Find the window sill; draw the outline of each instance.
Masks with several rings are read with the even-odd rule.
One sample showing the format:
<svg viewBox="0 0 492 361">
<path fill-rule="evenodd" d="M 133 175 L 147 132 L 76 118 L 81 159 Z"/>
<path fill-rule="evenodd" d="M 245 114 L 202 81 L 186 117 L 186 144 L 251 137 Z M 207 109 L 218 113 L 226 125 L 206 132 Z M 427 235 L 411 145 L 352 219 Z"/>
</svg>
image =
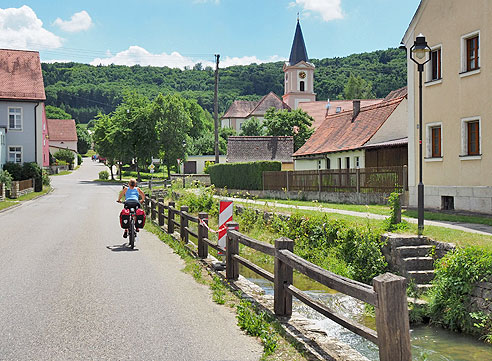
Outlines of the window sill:
<svg viewBox="0 0 492 361">
<path fill-rule="evenodd" d="M 443 83 L 442 82 L 442 78 L 438 79 L 425 82 L 425 84 L 424 84 L 426 87 L 435 85 Z"/>
<path fill-rule="evenodd" d="M 481 72 L 481 69 L 479 68 L 474 70 L 468 71 L 466 71 L 459 74 L 461 78 L 473 75 L 478 74 Z"/>
<path fill-rule="evenodd" d="M 427 157 L 423 159 L 425 160 L 423 161 L 428 162 L 441 162 L 443 161 L 443 157 Z"/>
<path fill-rule="evenodd" d="M 18 129 L 20 128 L 8 128 L 7 130 L 10 132 L 22 132 L 23 130 L 22 128 Z"/>
<path fill-rule="evenodd" d="M 482 156 L 482 154 L 478 154 L 480 155 L 460 155 L 460 160 L 466 161 L 469 160 L 481 160 Z"/>
</svg>

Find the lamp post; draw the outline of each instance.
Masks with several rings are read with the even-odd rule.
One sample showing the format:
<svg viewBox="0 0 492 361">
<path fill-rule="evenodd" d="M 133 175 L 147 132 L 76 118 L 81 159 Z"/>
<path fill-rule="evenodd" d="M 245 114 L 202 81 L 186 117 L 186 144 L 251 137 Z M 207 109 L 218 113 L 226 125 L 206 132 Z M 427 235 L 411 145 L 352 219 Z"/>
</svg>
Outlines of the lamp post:
<svg viewBox="0 0 492 361">
<path fill-rule="evenodd" d="M 425 36 L 419 34 L 410 50 L 410 59 L 417 64 L 418 68 L 417 69 L 419 73 L 419 173 L 418 196 L 418 235 L 421 236 L 424 228 L 424 187 L 422 175 L 423 162 L 422 145 L 422 74 L 424 70 L 424 65 L 431 60 L 427 55 L 431 50 L 426 41 Z"/>
</svg>

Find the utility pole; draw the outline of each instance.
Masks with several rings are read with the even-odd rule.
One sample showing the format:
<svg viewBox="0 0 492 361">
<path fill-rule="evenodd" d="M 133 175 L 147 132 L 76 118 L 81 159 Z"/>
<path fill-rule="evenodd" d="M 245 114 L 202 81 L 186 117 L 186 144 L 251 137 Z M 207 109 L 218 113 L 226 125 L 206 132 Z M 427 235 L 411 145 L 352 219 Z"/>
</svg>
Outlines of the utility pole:
<svg viewBox="0 0 492 361">
<path fill-rule="evenodd" d="M 216 60 L 215 79 L 214 100 L 214 113 L 215 135 L 215 163 L 218 164 L 219 162 L 219 136 L 218 132 L 219 128 L 218 117 L 218 82 L 219 62 L 220 54 L 216 54 L 215 56 Z"/>
</svg>

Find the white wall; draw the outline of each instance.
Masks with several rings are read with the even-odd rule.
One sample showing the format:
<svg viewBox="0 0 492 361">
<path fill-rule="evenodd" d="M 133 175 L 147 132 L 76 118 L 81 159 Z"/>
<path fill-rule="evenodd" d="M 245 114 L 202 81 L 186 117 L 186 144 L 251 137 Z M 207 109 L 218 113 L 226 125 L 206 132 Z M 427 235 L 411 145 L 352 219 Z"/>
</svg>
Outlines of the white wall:
<svg viewBox="0 0 492 361">
<path fill-rule="evenodd" d="M 335 153 L 331 153 L 326 156 L 330 161 L 330 169 L 339 169 L 339 163 L 338 159 L 341 158 L 342 160 L 342 169 L 346 169 L 346 157 L 350 157 L 350 168 L 356 168 L 356 157 L 359 157 L 359 168 L 365 168 L 365 154 L 363 150 L 355 150 L 353 151 L 339 152 Z M 295 159 L 295 170 L 310 170 L 327 169 L 326 158 L 320 158 L 318 159 Z"/>
</svg>

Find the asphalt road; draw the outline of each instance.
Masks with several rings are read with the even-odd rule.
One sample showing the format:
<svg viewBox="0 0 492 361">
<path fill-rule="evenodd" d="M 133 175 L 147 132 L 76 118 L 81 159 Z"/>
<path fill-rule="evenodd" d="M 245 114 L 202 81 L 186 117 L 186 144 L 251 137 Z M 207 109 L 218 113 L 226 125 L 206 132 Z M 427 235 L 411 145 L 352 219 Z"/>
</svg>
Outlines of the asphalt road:
<svg viewBox="0 0 492 361">
<path fill-rule="evenodd" d="M 235 314 L 226 307 L 217 305 L 212 302 L 208 287 L 197 284 L 192 277 L 182 272 L 183 264 L 176 254 L 149 232 L 141 231 L 134 250 L 125 247 L 118 221 L 120 205 L 115 202 L 120 187 L 93 183 L 99 171 L 105 169 L 103 165 L 86 160 L 80 169 L 69 175 L 52 177 L 53 192 L 45 196 L 0 214 L 0 360 L 251 360 L 259 360 L 262 348 L 258 341 L 243 334 L 236 325 Z"/>
</svg>

